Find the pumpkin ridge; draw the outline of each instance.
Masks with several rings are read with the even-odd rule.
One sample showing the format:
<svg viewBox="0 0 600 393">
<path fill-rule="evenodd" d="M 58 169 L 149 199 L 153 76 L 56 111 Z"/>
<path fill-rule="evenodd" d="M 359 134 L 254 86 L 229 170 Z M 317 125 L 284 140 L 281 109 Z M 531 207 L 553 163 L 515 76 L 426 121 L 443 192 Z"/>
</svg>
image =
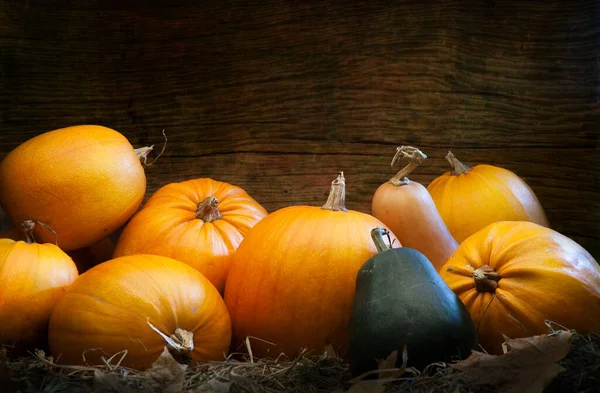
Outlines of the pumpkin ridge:
<svg viewBox="0 0 600 393">
<path fill-rule="evenodd" d="M 539 237 L 538 233 L 532 233 L 528 236 L 514 241 L 507 242 L 507 239 L 513 239 L 519 228 L 511 227 L 507 230 L 505 225 L 502 225 L 507 222 L 497 222 L 498 225 L 491 229 L 490 233 L 493 237 L 490 248 L 489 263 L 499 274 L 503 275 L 503 271 L 520 261 L 511 258 L 507 260 L 506 254 L 528 243 L 534 238 Z M 507 243 L 511 243 L 507 246 L 505 244 Z"/>
<path fill-rule="evenodd" d="M 100 302 L 92 295 L 79 292 L 69 292 L 68 295 L 71 296 L 78 296 L 89 297 L 93 299 L 95 303 L 99 303 L 102 304 L 102 308 L 96 308 L 93 310 L 85 310 L 85 312 L 89 314 L 100 315 L 104 318 L 109 319 L 113 319 L 117 321 L 124 322 L 131 322 L 129 318 L 123 318 L 118 316 L 113 313 L 106 312 L 102 312 L 99 310 L 106 308 L 116 308 L 127 311 L 128 315 L 132 316 L 132 317 L 145 320 L 146 319 L 136 313 L 136 311 L 130 309 L 122 306 L 119 306 L 111 302 Z M 97 332 L 96 335 L 111 335 L 106 333 Z M 69 331 L 74 332 L 78 330 L 73 329 Z M 61 329 L 64 331 L 69 329 Z M 160 311 L 156 309 L 157 313 Z M 70 329 L 73 327 L 69 325 Z M 153 305 L 156 308 L 157 306 Z"/>
</svg>

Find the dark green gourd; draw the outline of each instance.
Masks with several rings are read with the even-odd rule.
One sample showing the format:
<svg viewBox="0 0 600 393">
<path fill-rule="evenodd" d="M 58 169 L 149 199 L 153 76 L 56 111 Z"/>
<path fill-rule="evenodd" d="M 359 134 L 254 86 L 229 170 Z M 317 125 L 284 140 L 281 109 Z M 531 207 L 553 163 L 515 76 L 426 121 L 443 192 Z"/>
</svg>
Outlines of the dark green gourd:
<svg viewBox="0 0 600 393">
<path fill-rule="evenodd" d="M 349 329 L 349 353 L 352 373 L 356 376 L 368 371 L 377 369 L 377 359 L 384 359 L 395 350 L 399 350 L 397 367 L 401 365 L 403 346 L 407 344 L 408 366 L 421 369 L 432 363 L 466 358 L 476 346 L 476 329 L 468 312 L 463 303 L 443 280 L 428 259 L 419 251 L 405 247 L 391 249 L 385 244 L 383 236 L 388 232 L 383 228 L 374 228 L 371 234 L 379 252 L 364 263 L 357 275 L 355 296 L 352 307 Z"/>
</svg>

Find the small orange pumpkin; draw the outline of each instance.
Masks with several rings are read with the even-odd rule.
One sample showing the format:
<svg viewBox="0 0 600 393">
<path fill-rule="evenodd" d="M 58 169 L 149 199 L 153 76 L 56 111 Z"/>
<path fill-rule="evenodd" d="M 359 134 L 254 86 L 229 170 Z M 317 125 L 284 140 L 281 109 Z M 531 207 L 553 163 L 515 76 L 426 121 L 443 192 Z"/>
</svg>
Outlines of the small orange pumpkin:
<svg viewBox="0 0 600 393">
<path fill-rule="evenodd" d="M 26 241 L 15 241 L 11 239 L 0 239 L 0 344 L 9 347 L 14 347 L 17 354 L 43 345 L 46 340 L 47 326 L 52 310 L 67 288 L 78 276 L 78 272 L 73 260 L 57 246 L 51 243 L 40 244 L 35 242 L 33 231 L 36 225 L 33 221 L 29 220 L 22 223 Z"/>
<path fill-rule="evenodd" d="M 415 249 L 424 254 L 438 272 L 458 246 L 458 244 L 450 233 L 439 213 L 434 202 L 426 188 L 420 183 L 409 180 L 408 176 L 427 156 L 418 149 L 410 146 L 400 146 L 397 150 L 392 160 L 392 166 L 401 155 L 410 159 L 410 163 L 387 182 L 380 185 L 373 195 L 372 202 L 372 214 L 389 227 L 404 246 Z"/>
<path fill-rule="evenodd" d="M 24 142 L 9 153 L 0 164 L 0 202 L 12 223 L 19 223 L 31 218 L 45 222 L 58 234 L 58 243 L 63 250 L 68 251 L 86 247 L 101 240 L 123 225 L 136 211 L 144 198 L 146 187 L 146 177 L 139 158 L 146 158 L 151 148 L 134 149 L 123 135 L 112 129 L 95 125 L 82 125 L 63 128 L 41 134 Z M 35 235 L 43 242 L 53 242 L 53 235 L 38 230 Z"/>
<path fill-rule="evenodd" d="M 119 237 L 114 254 L 115 257 L 142 253 L 166 256 L 188 264 L 202 273 L 222 294 L 231 263 L 232 256 L 237 249 L 245 234 L 259 221 L 267 215 L 267 211 L 240 187 L 208 178 L 201 178 L 166 185 L 155 192 L 140 211 L 129 222 Z"/>
<path fill-rule="evenodd" d="M 215 287 L 198 271 L 185 264 L 166 257 L 140 254 L 113 259 L 93 267 L 75 280 L 53 310 L 49 326 L 49 343 L 52 354 L 63 364 L 102 364 L 101 356 L 108 357 L 126 350 L 127 354 L 121 362 L 123 366 L 142 370 L 151 366 L 166 346 L 177 356 L 189 356 L 194 361 L 223 360 L 229 348 L 231 333 L 230 319 L 224 302 Z"/>
<path fill-rule="evenodd" d="M 446 158 L 452 167 L 452 171 L 447 172 L 433 180 L 427 188 L 440 214 L 453 237 L 459 243 L 471 235 L 490 224 L 499 221 L 530 221 L 549 228 L 549 223 L 544 210 L 532 189 L 516 174 L 506 169 L 496 166 L 481 164 L 471 168 L 458 160 L 452 153 L 448 152 Z"/>
<path fill-rule="evenodd" d="M 600 333 L 600 266 L 586 250 L 569 238 L 551 229 L 526 221 L 492 223 L 465 240 L 441 270 L 440 275 L 467 307 L 478 330 L 478 342 L 488 353 L 502 354 L 503 334 L 513 339 L 548 333 L 545 319 L 569 329 L 575 329 L 582 333 L 591 332 Z"/>
<path fill-rule="evenodd" d="M 373 228 L 380 227 L 388 228 L 376 218 L 366 213 L 345 209 L 345 180 L 342 172 L 332 184 L 328 200 L 322 207 L 310 206 L 290 206 L 277 210 L 262 220 L 248 232 L 234 256 L 234 260 L 227 280 L 224 297 L 232 319 L 234 351 L 249 335 L 258 339 L 252 341 L 253 354 L 260 357 L 277 356 L 281 351 L 291 357 L 298 355 L 303 348 L 320 352 L 329 344 L 344 357 L 347 350 L 348 338 L 348 326 L 358 270 L 366 260 L 378 252 L 369 234 Z M 394 242 L 397 238 L 390 232 L 390 241 Z M 396 241 L 395 246 L 400 247 L 400 243 Z"/>
</svg>

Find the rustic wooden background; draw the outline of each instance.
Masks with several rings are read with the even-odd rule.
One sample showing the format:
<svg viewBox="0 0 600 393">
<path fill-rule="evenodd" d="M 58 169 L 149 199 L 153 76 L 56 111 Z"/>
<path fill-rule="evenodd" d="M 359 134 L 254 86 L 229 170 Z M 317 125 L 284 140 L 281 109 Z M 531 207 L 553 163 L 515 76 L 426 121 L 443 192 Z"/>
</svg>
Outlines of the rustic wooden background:
<svg viewBox="0 0 600 393">
<path fill-rule="evenodd" d="M 348 208 L 369 212 L 371 197 L 377 186 L 396 173 L 388 164 L 398 145 L 411 144 L 422 149 L 429 157 L 412 178 L 425 184 L 448 169 L 443 158 L 449 148 L 467 164 L 488 163 L 512 169 L 529 183 L 543 204 L 554 228 L 578 241 L 600 260 L 600 160 L 598 124 L 600 15 L 596 0 L 546 0 L 326 1 L 266 0 L 254 2 L 176 0 L 172 1 L 80 0 L 0 0 L 0 158 L 23 141 L 45 131 L 76 124 L 96 123 L 120 130 L 136 146 L 162 143 L 161 129 L 165 129 L 169 138 L 168 149 L 155 165 L 147 168 L 148 194 L 167 183 L 197 177 L 211 177 L 242 186 L 270 211 L 291 204 L 322 204 L 338 171 L 346 171 Z"/>
</svg>

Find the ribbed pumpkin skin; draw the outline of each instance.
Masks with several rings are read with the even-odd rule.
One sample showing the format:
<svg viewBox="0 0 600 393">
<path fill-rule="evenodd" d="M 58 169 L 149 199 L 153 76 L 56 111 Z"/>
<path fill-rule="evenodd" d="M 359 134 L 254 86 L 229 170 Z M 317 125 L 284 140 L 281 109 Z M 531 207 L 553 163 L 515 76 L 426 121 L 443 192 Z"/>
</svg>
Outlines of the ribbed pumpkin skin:
<svg viewBox="0 0 600 393">
<path fill-rule="evenodd" d="M 230 319 L 221 296 L 211 283 L 197 271 L 185 264 L 165 257 L 148 255 L 138 255 L 116 258 L 96 266 L 84 273 L 70 286 L 53 311 L 49 327 L 49 342 L 51 351 L 61 364 L 83 364 L 82 352 L 89 364 L 101 364 L 100 356 L 110 356 L 124 350 L 129 351 L 121 365 L 137 369 L 149 368 L 166 346 L 165 340 L 148 325 L 148 321 L 167 336 L 172 334 L 178 327 L 194 333 L 194 349 L 190 356 L 195 360 L 222 360 L 229 347 L 231 335 Z"/>
<path fill-rule="evenodd" d="M 166 256 L 188 264 L 202 273 L 222 293 L 232 260 L 232 256 L 237 249 L 245 234 L 259 221 L 267 215 L 266 210 L 240 187 L 208 178 L 202 178 L 167 185 L 155 192 L 140 211 L 133 217 L 119 237 L 114 255 L 116 257 L 141 253 Z M 207 222 L 195 217 L 197 205 L 210 195 L 216 198 L 222 217 L 212 222 Z"/>
<path fill-rule="evenodd" d="M 432 181 L 427 188 L 451 234 L 459 244 L 466 238 L 490 224 L 499 221 L 529 221 L 548 227 L 549 223 L 543 208 L 535 194 L 527 184 L 514 173 L 506 169 L 494 166 L 481 164 L 473 167 L 469 172 L 457 176 L 447 172 Z"/>
<path fill-rule="evenodd" d="M 549 320 L 570 329 L 575 329 L 581 332 L 600 332 L 600 267 L 590 254 L 574 241 L 551 229 L 530 222 L 521 221 L 517 222 L 499 222 L 490 225 L 465 240 L 441 270 L 440 275 L 467 307 L 476 326 L 480 322 L 478 341 L 489 353 L 502 354 L 503 334 L 511 338 L 526 337 L 549 332 L 543 320 Z M 486 264 L 501 276 L 494 293 L 477 291 L 473 275 L 474 271 Z"/>
<path fill-rule="evenodd" d="M 10 239 L 0 239 L 0 344 L 10 347 L 14 344 L 21 349 L 34 350 L 30 345 L 36 345 L 44 341 L 48 322 L 54 306 L 64 293 L 66 288 L 77 278 L 78 274 L 77 268 L 71 258 L 53 244 L 27 243 L 23 241 L 14 241 Z"/>
<path fill-rule="evenodd" d="M 29 219 L 42 221 L 58 233 L 58 244 L 65 251 L 86 247 L 101 240 L 124 224 L 139 207 L 145 194 L 146 182 L 144 171 L 139 159 L 129 141 L 117 131 L 102 126 L 85 125 L 64 128 L 44 133 L 25 142 L 9 153 L 0 164 L 0 203 L 13 223 L 17 224 Z M 54 234 L 39 228 L 34 233 L 41 242 L 54 242 Z"/>
<path fill-rule="evenodd" d="M 363 263 L 378 251 L 370 236 L 370 230 L 378 226 L 386 228 L 377 218 L 357 211 L 333 211 L 311 206 L 292 206 L 275 211 L 261 221 L 246 235 L 234 257 L 225 290 L 225 298 L 232 320 L 234 351 L 249 335 L 276 344 L 271 345 L 259 340 L 251 340 L 253 355 L 261 357 L 277 357 L 281 351 L 292 357 L 298 355 L 303 347 L 321 352 L 328 343 L 343 356 L 347 350 L 348 323 L 354 295 L 356 275 Z M 393 247 L 399 247 L 400 243 L 396 241 Z"/>
</svg>

